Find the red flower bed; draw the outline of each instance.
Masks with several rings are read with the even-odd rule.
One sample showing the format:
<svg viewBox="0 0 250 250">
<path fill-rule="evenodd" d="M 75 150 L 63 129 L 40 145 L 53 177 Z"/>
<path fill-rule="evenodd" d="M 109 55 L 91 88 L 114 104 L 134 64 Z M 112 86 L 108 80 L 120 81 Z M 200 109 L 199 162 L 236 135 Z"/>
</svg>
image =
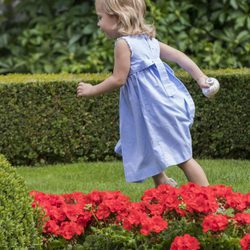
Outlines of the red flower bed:
<svg viewBox="0 0 250 250">
<path fill-rule="evenodd" d="M 207 239 L 222 233 L 227 234 L 234 238 L 238 239 L 238 244 L 243 249 L 248 249 L 249 245 L 250 214 L 248 210 L 250 207 L 250 193 L 244 194 L 233 192 L 231 188 L 222 185 L 203 187 L 190 183 L 179 188 L 175 188 L 168 185 L 162 185 L 157 188 L 147 189 L 139 202 L 131 202 L 129 198 L 118 191 L 94 191 L 88 194 L 77 192 L 58 195 L 41 193 L 43 192 L 33 191 L 29 194 L 34 198 L 33 207 L 41 207 L 45 212 L 43 228 L 43 234 L 46 239 L 52 237 L 63 238 L 69 241 L 73 239 L 76 243 L 78 237 L 85 234 L 90 227 L 104 227 L 110 225 L 116 225 L 134 233 L 136 235 L 143 235 L 146 237 L 154 237 L 154 240 L 165 232 L 177 227 L 178 223 L 184 219 L 188 225 L 194 226 L 193 235 L 183 234 L 183 236 L 174 238 L 171 245 L 171 249 L 200 249 L 200 243 L 204 245 Z M 195 235 L 200 236 L 195 239 Z"/>
</svg>

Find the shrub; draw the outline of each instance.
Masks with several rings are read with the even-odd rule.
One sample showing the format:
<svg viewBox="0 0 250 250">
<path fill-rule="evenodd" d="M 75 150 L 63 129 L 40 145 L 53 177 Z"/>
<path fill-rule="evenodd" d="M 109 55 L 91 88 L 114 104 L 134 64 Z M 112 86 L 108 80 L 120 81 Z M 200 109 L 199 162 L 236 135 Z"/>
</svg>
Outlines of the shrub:
<svg viewBox="0 0 250 250">
<path fill-rule="evenodd" d="M 0 249 L 25 249 L 34 248 L 39 249 L 41 241 L 36 228 L 36 221 L 38 218 L 34 219 L 34 211 L 31 206 L 31 200 L 22 178 L 16 174 L 16 172 L 7 161 L 3 155 L 0 155 L 0 223 Z"/>
</svg>

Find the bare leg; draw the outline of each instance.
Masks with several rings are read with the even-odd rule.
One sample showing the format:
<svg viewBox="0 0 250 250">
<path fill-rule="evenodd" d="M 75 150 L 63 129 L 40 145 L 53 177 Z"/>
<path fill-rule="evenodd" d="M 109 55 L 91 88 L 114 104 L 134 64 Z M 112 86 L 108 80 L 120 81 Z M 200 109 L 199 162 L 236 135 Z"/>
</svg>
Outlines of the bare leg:
<svg viewBox="0 0 250 250">
<path fill-rule="evenodd" d="M 160 173 L 154 176 L 152 176 L 155 186 L 156 187 L 160 185 L 161 184 L 168 184 L 172 186 L 176 186 L 178 184 L 172 179 L 167 177 L 165 173 L 163 172 Z"/>
<path fill-rule="evenodd" d="M 192 158 L 191 159 L 185 162 L 178 165 L 183 171 L 185 174 L 188 180 L 189 181 L 196 184 L 203 186 L 208 186 L 209 184 L 205 173 L 200 165 Z"/>
</svg>

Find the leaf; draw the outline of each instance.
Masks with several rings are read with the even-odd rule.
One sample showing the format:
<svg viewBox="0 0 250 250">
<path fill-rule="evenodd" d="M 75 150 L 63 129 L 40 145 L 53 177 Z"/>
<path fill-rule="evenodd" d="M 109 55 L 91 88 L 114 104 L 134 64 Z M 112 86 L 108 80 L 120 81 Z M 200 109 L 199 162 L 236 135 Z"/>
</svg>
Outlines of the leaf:
<svg viewBox="0 0 250 250">
<path fill-rule="evenodd" d="M 235 28 L 239 28 L 244 26 L 246 19 L 246 17 L 244 16 L 240 16 L 236 19 L 236 23 Z"/>
<path fill-rule="evenodd" d="M 69 41 L 69 45 L 71 45 L 78 41 L 81 37 L 83 35 L 79 34 L 74 34 L 76 35 L 73 35 Z"/>
<path fill-rule="evenodd" d="M 9 35 L 8 34 L 4 34 L 0 36 L 0 48 L 6 47 L 8 45 L 8 41 Z"/>
<path fill-rule="evenodd" d="M 88 14 L 90 10 L 90 6 L 88 2 L 87 4 L 86 2 L 82 4 L 81 5 L 80 10 L 82 15 L 87 15 Z"/>
<path fill-rule="evenodd" d="M 46 73 L 52 73 L 53 71 L 53 65 L 49 64 L 46 64 L 44 67 Z"/>
<path fill-rule="evenodd" d="M 220 23 L 224 23 L 226 19 L 227 15 L 224 11 L 219 17 L 219 19 Z"/>
<path fill-rule="evenodd" d="M 89 24 L 85 26 L 83 30 L 83 34 L 87 35 L 85 34 L 92 34 L 95 30 L 96 32 L 97 26 L 93 24 Z"/>
<path fill-rule="evenodd" d="M 247 17 L 247 27 L 250 31 L 250 17 Z"/>
<path fill-rule="evenodd" d="M 238 9 L 238 5 L 236 1 L 237 0 L 230 0 L 230 4 L 234 9 Z"/>
<path fill-rule="evenodd" d="M 236 39 L 239 43 L 246 42 L 246 41 L 250 42 L 250 35 L 248 31 L 244 31 L 240 32 L 236 38 Z"/>
<path fill-rule="evenodd" d="M 0 68 L 3 67 L 4 68 L 8 68 L 10 66 L 8 64 L 1 61 L 0 62 Z"/>
</svg>

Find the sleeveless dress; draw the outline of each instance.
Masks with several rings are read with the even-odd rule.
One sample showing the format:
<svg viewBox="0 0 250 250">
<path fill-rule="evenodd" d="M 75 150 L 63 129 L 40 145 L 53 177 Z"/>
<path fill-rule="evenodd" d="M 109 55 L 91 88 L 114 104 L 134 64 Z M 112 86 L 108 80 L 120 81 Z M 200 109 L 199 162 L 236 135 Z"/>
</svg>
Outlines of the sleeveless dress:
<svg viewBox="0 0 250 250">
<path fill-rule="evenodd" d="M 115 147 L 115 152 L 121 155 L 123 161 L 125 176 L 127 182 L 142 182 L 149 177 L 156 175 L 163 171 L 167 167 L 181 163 L 188 160 L 192 157 L 192 145 L 190 132 L 190 128 L 193 122 L 195 108 L 193 100 L 185 86 L 179 79 L 175 77 L 173 70 L 165 63 L 160 58 L 160 49 L 158 40 L 144 35 L 139 35 L 125 36 L 118 38 L 126 41 L 131 51 L 131 61 L 130 70 L 126 84 L 120 88 L 119 112 L 120 118 L 120 139 Z"/>
</svg>

